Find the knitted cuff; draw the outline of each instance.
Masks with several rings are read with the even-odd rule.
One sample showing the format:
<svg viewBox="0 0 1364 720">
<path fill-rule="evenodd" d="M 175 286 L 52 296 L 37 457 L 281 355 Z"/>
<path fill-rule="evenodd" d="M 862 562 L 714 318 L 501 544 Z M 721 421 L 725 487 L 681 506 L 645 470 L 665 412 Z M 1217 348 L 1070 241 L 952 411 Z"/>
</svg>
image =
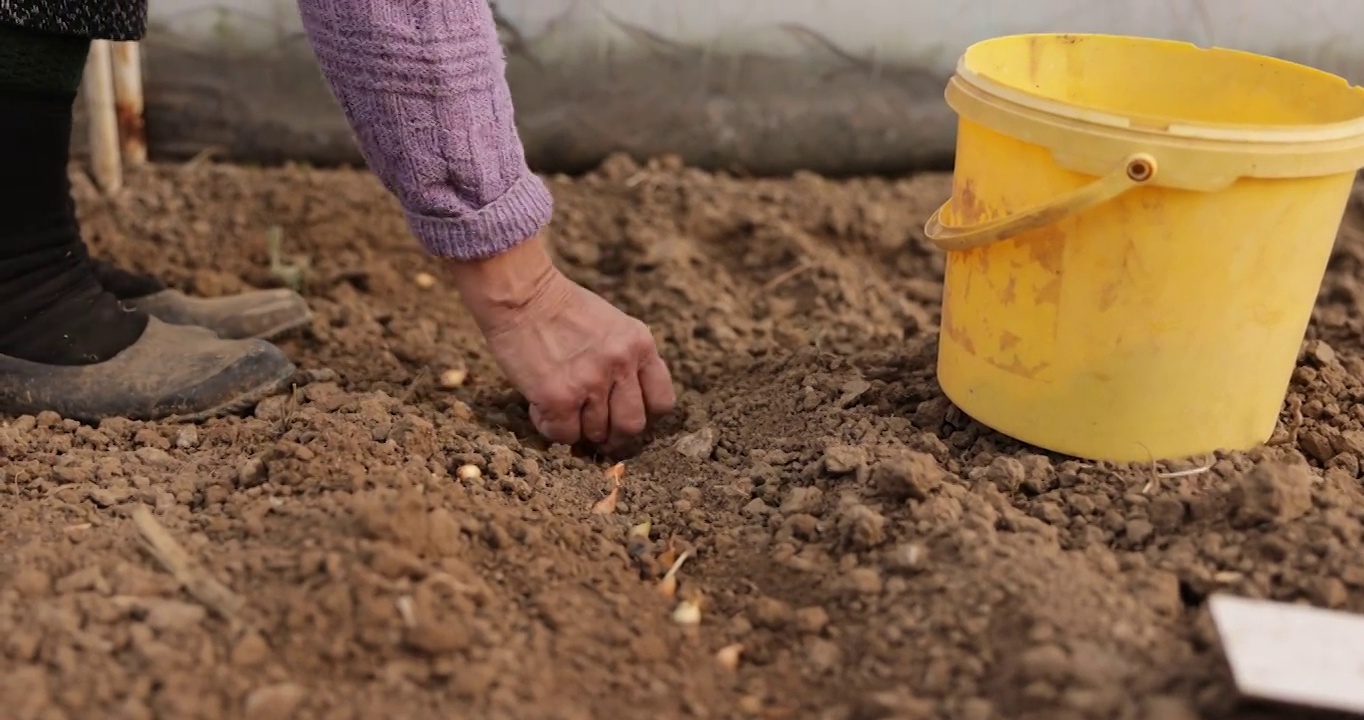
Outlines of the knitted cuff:
<svg viewBox="0 0 1364 720">
<path fill-rule="evenodd" d="M 534 235 L 550 221 L 553 209 L 552 197 L 543 182 L 528 170 L 499 198 L 477 211 L 455 218 L 432 217 L 407 212 L 407 219 L 411 230 L 431 254 L 458 260 L 479 260 L 502 253 Z"/>
<path fill-rule="evenodd" d="M 91 40 L 73 36 L 59 35 L 9 26 L 0 25 L 0 89 L 51 96 L 74 96 L 80 86 Z"/>
</svg>

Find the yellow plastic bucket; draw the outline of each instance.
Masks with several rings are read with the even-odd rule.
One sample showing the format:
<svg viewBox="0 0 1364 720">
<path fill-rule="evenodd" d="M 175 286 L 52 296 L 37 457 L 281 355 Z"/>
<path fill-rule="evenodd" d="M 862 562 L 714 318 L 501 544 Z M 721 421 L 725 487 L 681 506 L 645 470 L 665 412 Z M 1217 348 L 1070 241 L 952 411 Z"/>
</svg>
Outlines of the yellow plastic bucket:
<svg viewBox="0 0 1364 720">
<path fill-rule="evenodd" d="M 945 93 L 959 120 L 952 198 L 927 222 L 926 235 L 948 253 L 937 374 L 944 392 L 959 408 L 985 425 L 1038 447 L 1083 458 L 1122 461 L 1177 458 L 1254 447 L 1272 435 L 1357 169 L 1364 167 L 1364 90 L 1320 70 L 1250 53 L 1135 37 L 1049 34 L 1002 37 L 975 44 L 966 51 Z"/>
</svg>

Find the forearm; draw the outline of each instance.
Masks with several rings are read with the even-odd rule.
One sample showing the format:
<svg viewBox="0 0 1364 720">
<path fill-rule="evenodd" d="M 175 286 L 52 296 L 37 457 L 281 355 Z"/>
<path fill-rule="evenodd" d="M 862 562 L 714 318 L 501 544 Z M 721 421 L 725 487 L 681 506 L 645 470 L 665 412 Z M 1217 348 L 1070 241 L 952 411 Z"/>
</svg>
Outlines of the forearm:
<svg viewBox="0 0 1364 720">
<path fill-rule="evenodd" d="M 487 0 L 298 0 L 303 22 L 324 74 L 354 130 L 369 166 L 403 205 L 411 229 L 431 253 L 459 260 L 478 260 L 500 254 L 535 234 L 549 221 L 553 203 L 543 183 L 527 168 L 515 126 L 503 55 Z"/>
</svg>

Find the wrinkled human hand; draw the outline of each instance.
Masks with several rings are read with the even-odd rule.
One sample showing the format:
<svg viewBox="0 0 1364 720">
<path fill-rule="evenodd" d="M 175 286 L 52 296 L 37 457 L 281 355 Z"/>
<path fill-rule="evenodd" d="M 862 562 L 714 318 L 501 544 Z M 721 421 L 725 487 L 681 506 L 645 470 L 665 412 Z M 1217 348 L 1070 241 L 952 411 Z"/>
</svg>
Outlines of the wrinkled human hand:
<svg viewBox="0 0 1364 720">
<path fill-rule="evenodd" d="M 503 257 L 504 268 L 472 278 L 466 273 L 456 279 L 466 303 L 482 330 L 492 355 L 511 382 L 529 401 L 531 418 L 538 431 L 551 441 L 568 444 L 584 439 L 613 448 L 644 432 L 650 420 L 671 412 L 676 400 L 671 378 L 648 327 L 554 269 L 537 238 Z"/>
</svg>

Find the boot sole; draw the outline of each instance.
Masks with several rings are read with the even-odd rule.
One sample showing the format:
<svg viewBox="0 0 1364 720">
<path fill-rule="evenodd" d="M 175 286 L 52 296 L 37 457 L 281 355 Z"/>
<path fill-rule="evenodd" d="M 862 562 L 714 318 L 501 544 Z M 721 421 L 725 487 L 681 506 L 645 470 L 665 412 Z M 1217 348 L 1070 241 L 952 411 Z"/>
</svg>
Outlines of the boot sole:
<svg viewBox="0 0 1364 720">
<path fill-rule="evenodd" d="M 298 368 L 294 365 L 290 364 L 285 372 L 279 376 L 253 389 L 241 393 L 227 402 L 206 410 L 190 414 L 168 416 L 158 421 L 167 423 L 190 424 L 200 423 L 212 419 L 241 414 L 257 405 L 265 399 L 280 393 L 289 386 L 298 373 Z"/>
<path fill-rule="evenodd" d="M 89 423 L 120 416 L 134 420 L 194 422 L 248 411 L 255 404 L 286 387 L 299 371 L 277 346 L 262 340 L 222 340 L 207 329 L 171 325 L 150 317 L 141 338 L 111 359 L 86 366 L 53 366 L 0 355 L 0 413 L 7 415 L 32 414 L 50 409 L 72 420 Z"/>
</svg>

